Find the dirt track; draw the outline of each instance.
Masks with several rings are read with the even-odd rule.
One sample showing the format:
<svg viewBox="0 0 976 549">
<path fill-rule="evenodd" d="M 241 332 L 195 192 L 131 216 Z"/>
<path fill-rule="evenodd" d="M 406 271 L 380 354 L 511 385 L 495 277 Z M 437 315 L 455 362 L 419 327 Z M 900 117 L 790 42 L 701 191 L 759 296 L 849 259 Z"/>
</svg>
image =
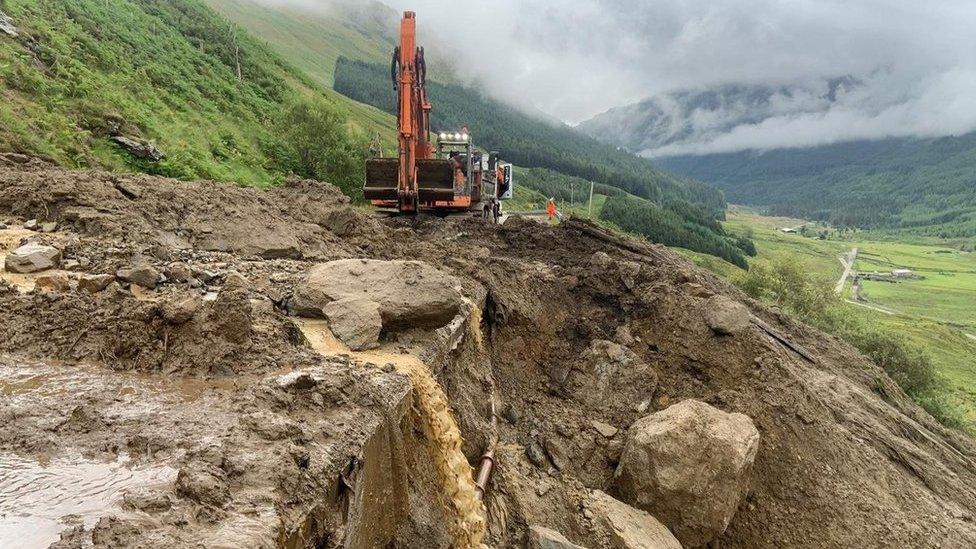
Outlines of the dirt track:
<svg viewBox="0 0 976 549">
<path fill-rule="evenodd" d="M 530 525 L 547 525 L 586 547 L 609 547 L 611 533 L 586 514 L 593 488 L 614 494 L 613 476 L 627 427 L 640 417 L 690 397 L 751 417 L 761 435 L 750 492 L 716 547 L 851 546 L 963 547 L 976 545 L 976 448 L 970 439 L 937 425 L 877 368 L 844 343 L 767 309 L 662 247 L 615 239 L 576 219 L 555 228 L 516 218 L 499 227 L 468 219 L 376 219 L 353 207 L 330 185 L 295 181 L 268 192 L 209 183 L 183 183 L 150 177 L 62 171 L 37 163 L 0 163 L 0 218 L 18 226 L 30 218 L 59 222 L 58 232 L 27 236 L 61 248 L 74 273 L 110 273 L 142 261 L 165 273 L 185 264 L 194 281 L 169 279 L 150 292 L 116 282 L 98 294 L 0 286 L 0 467 L 43 468 L 49 463 L 122 464 L 130 471 L 174 471 L 105 498 L 91 508 L 44 520 L 49 532 L 64 530 L 59 547 L 106 546 L 365 546 L 392 541 L 406 547 L 444 547 L 453 539 L 426 437 L 411 404 L 410 381 L 382 359 L 315 352 L 289 313 L 289 298 L 304 273 L 316 262 L 352 257 L 421 259 L 460 278 L 463 294 L 483 307 L 483 348 L 473 338 L 413 329 L 384 339 L 384 352 L 408 352 L 431 366 L 451 402 L 469 464 L 476 465 L 490 432 L 490 394 L 496 394 L 502 414 L 497 470 L 486 497 L 489 545 L 520 546 Z M 704 301 L 713 294 L 728 294 L 816 357 L 814 366 L 755 328 L 734 337 L 713 335 L 702 319 Z M 588 370 L 581 358 L 599 340 L 621 341 L 640 361 L 609 374 Z M 172 308 L 193 294 L 200 297 L 188 318 L 175 324 Z M 533 446 L 544 449 L 545 466 L 532 462 L 525 452 Z M 620 430 L 609 438 L 592 429 L 594 419 Z"/>
</svg>

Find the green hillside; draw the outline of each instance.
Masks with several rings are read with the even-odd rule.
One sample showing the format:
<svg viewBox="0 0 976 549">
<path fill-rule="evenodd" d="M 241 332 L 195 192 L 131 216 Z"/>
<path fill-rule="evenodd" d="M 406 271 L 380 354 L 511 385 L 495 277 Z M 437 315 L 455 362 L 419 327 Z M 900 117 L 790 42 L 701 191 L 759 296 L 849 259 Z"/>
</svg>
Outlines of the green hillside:
<svg viewBox="0 0 976 549">
<path fill-rule="evenodd" d="M 211 6 L 228 19 L 271 44 L 285 60 L 318 82 L 331 88 L 336 63 L 339 57 L 367 61 L 388 61 L 394 45 L 398 13 L 377 1 L 366 1 L 361 3 L 323 2 L 321 13 L 285 6 L 273 8 L 248 0 L 204 0 Z"/>
<path fill-rule="evenodd" d="M 351 107 L 328 95 L 301 72 L 288 65 L 263 44 L 226 22 L 198 0 L 4 0 L 1 5 L 21 31 L 18 39 L 0 35 L 0 149 L 40 155 L 67 166 L 143 171 L 182 178 L 208 178 L 267 185 L 292 172 L 344 182 L 359 180 L 361 167 L 354 159 L 363 155 L 364 143 L 346 130 Z M 350 159 L 302 166 L 298 147 L 307 146 L 299 132 L 308 130 L 324 133 L 334 151 L 346 150 Z M 114 133 L 150 140 L 167 154 L 160 163 L 137 159 L 110 141 Z M 359 111 L 355 125 L 367 131 L 390 126 L 385 116 L 370 117 Z M 300 112 L 315 112 L 308 125 L 296 125 L 288 121 Z M 357 105 L 361 111 L 377 112 Z"/>
<path fill-rule="evenodd" d="M 714 184 L 724 190 L 731 202 L 761 206 L 776 215 L 789 215 L 827 221 L 835 225 L 882 229 L 886 231 L 951 238 L 976 236 L 976 132 L 964 136 L 933 139 L 894 139 L 845 143 L 811 148 L 662 158 L 657 161 L 667 169 Z"/>
</svg>

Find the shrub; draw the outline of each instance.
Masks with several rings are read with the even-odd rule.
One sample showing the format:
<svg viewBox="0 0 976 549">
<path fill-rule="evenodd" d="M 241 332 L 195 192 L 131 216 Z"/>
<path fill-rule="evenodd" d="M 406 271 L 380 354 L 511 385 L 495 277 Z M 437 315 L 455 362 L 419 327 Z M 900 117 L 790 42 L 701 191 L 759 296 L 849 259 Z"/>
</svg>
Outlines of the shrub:
<svg viewBox="0 0 976 549">
<path fill-rule="evenodd" d="M 279 154 L 283 155 L 282 164 L 294 173 L 303 177 L 329 182 L 337 186 L 346 194 L 353 197 L 361 197 L 361 189 L 364 176 L 364 167 L 366 144 L 351 136 L 346 126 L 344 117 L 329 103 L 321 99 L 300 98 L 287 103 L 276 125 L 282 145 Z"/>
<path fill-rule="evenodd" d="M 822 327 L 829 319 L 828 310 L 838 302 L 829 282 L 809 275 L 810 270 L 803 262 L 785 255 L 776 257 L 770 260 L 754 261 L 747 272 L 741 272 L 732 281 L 753 298 L 772 303 L 806 321 Z"/>
</svg>

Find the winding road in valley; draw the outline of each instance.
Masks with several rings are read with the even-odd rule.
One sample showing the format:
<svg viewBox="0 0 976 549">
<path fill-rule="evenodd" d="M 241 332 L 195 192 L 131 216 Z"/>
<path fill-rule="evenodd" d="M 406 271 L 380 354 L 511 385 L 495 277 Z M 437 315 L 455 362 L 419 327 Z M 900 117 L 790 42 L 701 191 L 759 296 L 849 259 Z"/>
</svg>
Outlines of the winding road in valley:
<svg viewBox="0 0 976 549">
<path fill-rule="evenodd" d="M 856 260 L 858 251 L 858 248 L 854 247 L 846 254 L 838 258 L 844 268 L 843 272 L 835 288 L 835 293 L 840 296 L 842 293 L 847 279 L 850 275 Z"/>
</svg>

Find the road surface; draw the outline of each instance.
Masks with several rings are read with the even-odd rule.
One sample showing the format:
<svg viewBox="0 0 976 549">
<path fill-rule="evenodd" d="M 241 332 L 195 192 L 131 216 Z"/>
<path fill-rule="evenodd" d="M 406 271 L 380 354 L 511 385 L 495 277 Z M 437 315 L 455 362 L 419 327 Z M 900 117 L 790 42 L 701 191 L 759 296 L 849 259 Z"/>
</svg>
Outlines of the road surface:
<svg viewBox="0 0 976 549">
<path fill-rule="evenodd" d="M 835 288 L 835 293 L 840 296 L 842 293 L 847 279 L 850 275 L 857 257 L 858 250 L 856 247 L 851 249 L 848 253 L 840 257 L 839 259 L 844 269 L 842 274 Z"/>
</svg>

